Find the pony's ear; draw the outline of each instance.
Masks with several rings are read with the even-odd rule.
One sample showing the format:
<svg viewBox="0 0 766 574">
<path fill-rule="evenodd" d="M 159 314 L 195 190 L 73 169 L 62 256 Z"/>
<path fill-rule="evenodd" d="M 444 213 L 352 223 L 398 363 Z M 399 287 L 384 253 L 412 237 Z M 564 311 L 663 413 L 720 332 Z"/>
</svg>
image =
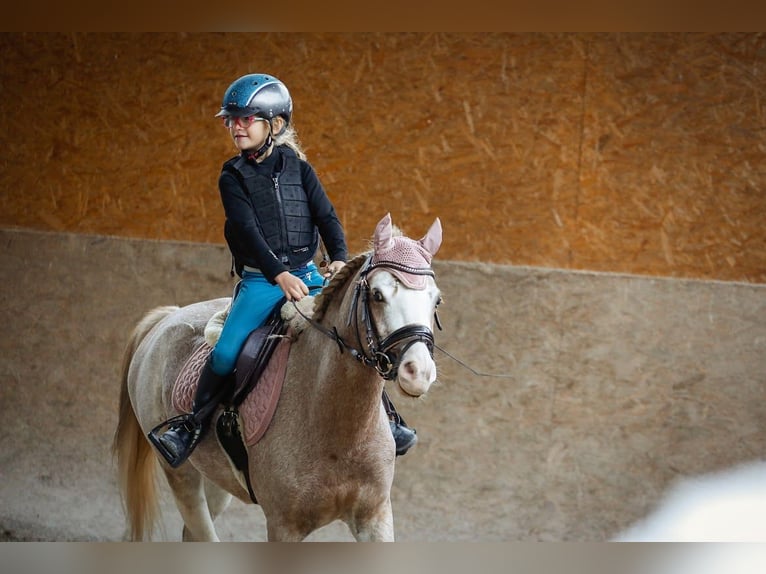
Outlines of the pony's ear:
<svg viewBox="0 0 766 574">
<path fill-rule="evenodd" d="M 374 250 L 376 253 L 392 246 L 393 227 L 390 213 L 387 213 L 379 222 L 376 227 L 373 240 Z"/>
<path fill-rule="evenodd" d="M 439 218 L 437 217 L 432 225 L 424 237 L 418 242 L 433 256 L 436 254 L 440 247 L 442 240 L 442 226 Z"/>
</svg>

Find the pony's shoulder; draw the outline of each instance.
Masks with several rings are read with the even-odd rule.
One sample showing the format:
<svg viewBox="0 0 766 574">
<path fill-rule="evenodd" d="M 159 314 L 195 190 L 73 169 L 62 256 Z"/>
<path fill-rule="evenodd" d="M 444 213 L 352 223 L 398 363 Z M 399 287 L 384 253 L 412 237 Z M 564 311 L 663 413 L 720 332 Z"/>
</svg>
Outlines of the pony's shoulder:
<svg viewBox="0 0 766 574">
<path fill-rule="evenodd" d="M 315 300 L 314 296 L 307 296 L 296 303 L 288 302 L 283 305 L 280 312 L 282 319 L 286 321 L 293 335 L 297 335 L 307 327 L 308 323 L 307 319 L 313 318 Z"/>
</svg>

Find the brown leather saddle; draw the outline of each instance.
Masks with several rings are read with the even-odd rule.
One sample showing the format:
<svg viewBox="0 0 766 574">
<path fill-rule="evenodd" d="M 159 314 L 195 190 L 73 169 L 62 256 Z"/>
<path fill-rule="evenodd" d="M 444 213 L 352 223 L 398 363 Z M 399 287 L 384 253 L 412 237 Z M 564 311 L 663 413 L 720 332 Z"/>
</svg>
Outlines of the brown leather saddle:
<svg viewBox="0 0 766 574">
<path fill-rule="evenodd" d="M 221 400 L 221 405 L 239 410 L 245 421 L 245 437 L 248 445 L 255 444 L 263 434 L 276 405 L 281 390 L 290 343 L 289 338 L 282 336 L 288 332 L 283 324 L 269 324 L 251 332 L 243 346 L 233 374 L 228 377 L 226 382 L 227 390 Z M 172 402 L 174 410 L 184 413 L 190 413 L 200 374 L 212 349 L 207 343 L 203 343 L 194 351 L 180 371 L 172 390 Z"/>
</svg>

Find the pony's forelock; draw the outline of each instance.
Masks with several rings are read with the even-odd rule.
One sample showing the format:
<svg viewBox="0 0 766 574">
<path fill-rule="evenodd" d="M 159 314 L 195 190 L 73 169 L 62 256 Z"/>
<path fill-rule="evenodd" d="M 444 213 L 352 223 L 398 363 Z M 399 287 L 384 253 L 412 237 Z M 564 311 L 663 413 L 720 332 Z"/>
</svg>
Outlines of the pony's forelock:
<svg viewBox="0 0 766 574">
<path fill-rule="evenodd" d="M 405 237 L 405 235 L 401 228 L 394 224 L 392 224 L 392 232 L 391 237 L 394 238 L 401 237 Z M 368 251 L 364 254 L 369 255 L 374 251 L 374 244 L 375 246 L 374 238 L 370 238 L 368 241 Z"/>
</svg>

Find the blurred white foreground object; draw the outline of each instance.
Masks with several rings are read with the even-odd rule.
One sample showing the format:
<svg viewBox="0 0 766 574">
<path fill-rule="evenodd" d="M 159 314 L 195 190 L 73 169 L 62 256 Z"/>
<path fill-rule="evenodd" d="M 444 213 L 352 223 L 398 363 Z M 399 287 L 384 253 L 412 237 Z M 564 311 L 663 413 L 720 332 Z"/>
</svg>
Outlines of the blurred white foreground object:
<svg viewBox="0 0 766 574">
<path fill-rule="evenodd" d="M 650 515 L 614 537 L 614 541 L 664 542 L 766 542 L 766 462 L 754 462 L 720 472 L 682 479 L 673 486 Z"/>
</svg>

